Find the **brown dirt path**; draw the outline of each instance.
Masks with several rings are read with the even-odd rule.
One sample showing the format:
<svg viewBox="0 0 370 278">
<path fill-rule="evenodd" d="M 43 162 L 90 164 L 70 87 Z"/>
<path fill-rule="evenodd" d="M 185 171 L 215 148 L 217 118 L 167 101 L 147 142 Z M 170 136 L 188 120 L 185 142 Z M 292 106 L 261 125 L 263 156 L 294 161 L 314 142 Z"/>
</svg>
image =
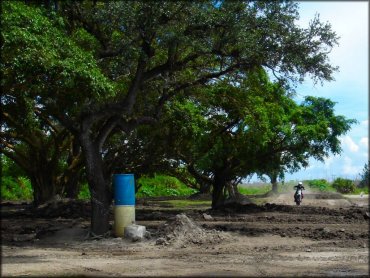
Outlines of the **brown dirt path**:
<svg viewBox="0 0 370 278">
<path fill-rule="evenodd" d="M 99 240 L 84 240 L 88 230 L 89 222 L 87 215 L 76 217 L 73 211 L 69 212 L 73 217 L 57 216 L 50 218 L 41 213 L 32 216 L 27 208 L 20 213 L 22 206 L 2 205 L 2 223 L 1 227 L 2 247 L 1 276 L 117 276 L 121 277 L 128 276 L 163 277 L 168 276 L 199 277 L 270 277 L 327 276 L 368 277 L 369 271 L 369 207 L 363 198 L 340 198 L 336 196 L 311 196 L 306 194 L 301 207 L 293 206 L 290 194 L 283 194 L 274 199 L 266 199 L 270 204 L 262 206 L 247 206 L 219 211 L 189 210 L 185 212 L 192 224 L 185 225 L 175 221 L 175 215 L 180 211 L 166 208 L 137 206 L 138 223 L 145 225 L 151 233 L 151 238 L 137 243 L 118 238 L 111 238 Z M 213 216 L 211 220 L 205 220 L 203 213 Z"/>
</svg>

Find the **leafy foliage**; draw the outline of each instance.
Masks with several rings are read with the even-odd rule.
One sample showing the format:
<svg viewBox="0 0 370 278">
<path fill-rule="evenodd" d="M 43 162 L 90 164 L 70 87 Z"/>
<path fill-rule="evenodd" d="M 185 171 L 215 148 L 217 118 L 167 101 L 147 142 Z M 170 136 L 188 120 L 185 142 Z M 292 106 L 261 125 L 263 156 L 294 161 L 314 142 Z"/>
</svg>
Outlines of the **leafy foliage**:
<svg viewBox="0 0 370 278">
<path fill-rule="evenodd" d="M 33 190 L 31 186 L 31 183 L 29 179 L 25 177 L 2 176 L 1 179 L 1 199 L 4 200 L 32 200 L 33 198 Z"/>
<path fill-rule="evenodd" d="M 347 194 L 355 192 L 356 188 L 356 187 L 353 181 L 348 179 L 338 178 L 336 179 L 335 179 L 332 185 L 337 191 L 343 194 Z"/>
<path fill-rule="evenodd" d="M 369 169 L 369 165 L 367 162 L 364 167 L 363 172 L 361 174 L 360 183 L 358 185 L 359 188 L 369 188 L 369 180 L 370 174 Z"/>
<path fill-rule="evenodd" d="M 323 179 L 314 179 L 316 180 L 311 180 L 307 181 L 309 186 L 312 188 L 317 189 L 320 191 L 330 191 L 331 186 L 329 182 L 327 180 Z"/>
<path fill-rule="evenodd" d="M 308 165 L 310 157 L 321 161 L 331 153 L 337 154 L 341 152 L 339 137 L 349 131 L 351 127 L 356 121 L 352 119 L 347 119 L 343 116 L 334 114 L 334 107 L 335 103 L 328 99 L 308 96 L 300 105 L 292 105 L 286 108 L 280 119 L 272 129 L 274 133 L 269 143 L 266 147 L 262 155 L 266 160 L 264 164 L 258 171 L 261 174 L 266 174 L 276 179 L 277 177 L 284 178 L 284 173 L 288 172 L 292 173 Z"/>
<path fill-rule="evenodd" d="M 33 191 L 31 185 L 30 180 L 26 178 L 24 173 L 21 168 L 20 168 L 11 160 L 5 156 L 1 154 L 1 196 L 2 200 L 32 200 L 33 196 Z"/>
<path fill-rule="evenodd" d="M 112 95 L 113 86 L 100 71 L 92 54 L 78 46 L 74 41 L 81 32 L 70 37 L 66 31 L 64 19 L 55 13 L 48 13 L 43 9 L 34 5 L 28 6 L 19 1 L 7 1 L 2 4 L 2 57 L 0 65 L 3 74 L 2 83 L 3 94 L 1 98 L 2 111 L 1 152 L 14 160 L 31 180 L 35 196 L 35 203 L 45 202 L 56 193 L 63 194 L 67 187 L 73 191 L 72 186 L 76 187 L 82 166 L 80 153 L 75 138 L 63 124 L 63 118 L 67 115 L 73 119 L 80 115 L 82 104 L 91 101 L 98 101 Z"/>
<path fill-rule="evenodd" d="M 168 196 L 188 196 L 197 192 L 196 190 L 188 188 L 187 186 L 182 183 L 177 179 L 173 177 L 161 175 L 155 175 L 153 178 L 149 177 L 142 177 L 136 181 L 140 184 L 140 188 L 136 194 L 137 197 L 147 197 Z"/>
<path fill-rule="evenodd" d="M 91 196 L 88 185 L 86 183 L 82 185 L 78 194 L 77 198 L 82 200 L 86 200 L 91 198 Z"/>
</svg>

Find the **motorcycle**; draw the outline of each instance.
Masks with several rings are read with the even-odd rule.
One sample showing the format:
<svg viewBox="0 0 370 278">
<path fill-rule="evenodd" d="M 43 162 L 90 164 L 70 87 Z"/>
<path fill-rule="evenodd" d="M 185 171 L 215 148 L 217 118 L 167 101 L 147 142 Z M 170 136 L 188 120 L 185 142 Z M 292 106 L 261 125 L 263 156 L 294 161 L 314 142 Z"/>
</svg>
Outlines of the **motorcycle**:
<svg viewBox="0 0 370 278">
<path fill-rule="evenodd" d="M 299 206 L 302 201 L 303 197 L 302 189 L 297 189 L 297 190 L 294 196 L 294 200 L 296 204 L 297 205 Z"/>
</svg>

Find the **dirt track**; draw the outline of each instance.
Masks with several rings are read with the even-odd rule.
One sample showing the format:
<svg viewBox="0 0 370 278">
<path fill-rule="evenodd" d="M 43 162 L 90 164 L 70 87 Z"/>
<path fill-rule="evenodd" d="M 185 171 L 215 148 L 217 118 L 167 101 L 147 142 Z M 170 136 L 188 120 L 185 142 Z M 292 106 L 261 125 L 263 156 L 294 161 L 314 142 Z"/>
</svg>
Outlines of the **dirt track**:
<svg viewBox="0 0 370 278">
<path fill-rule="evenodd" d="M 25 205 L 2 204 L 2 276 L 149 276 L 233 276 L 253 277 L 290 276 L 367 276 L 369 272 L 368 262 L 369 258 L 369 217 L 368 196 L 343 199 L 340 195 L 306 194 L 301 207 L 293 206 L 290 194 L 282 194 L 276 198 L 263 199 L 267 204 L 259 206 L 253 205 L 230 207 L 223 211 L 210 211 L 203 208 L 187 210 L 181 210 L 160 206 L 160 202 L 149 202 L 137 206 L 137 223 L 145 225 L 152 236 L 140 242 L 132 242 L 113 237 L 99 240 L 84 240 L 89 226 L 89 207 L 87 203 L 62 202 L 52 207 L 45 207 L 33 212 Z M 175 215 L 184 212 L 190 222 L 179 222 Z M 209 220 L 205 220 L 204 213 L 213 217 Z"/>
</svg>

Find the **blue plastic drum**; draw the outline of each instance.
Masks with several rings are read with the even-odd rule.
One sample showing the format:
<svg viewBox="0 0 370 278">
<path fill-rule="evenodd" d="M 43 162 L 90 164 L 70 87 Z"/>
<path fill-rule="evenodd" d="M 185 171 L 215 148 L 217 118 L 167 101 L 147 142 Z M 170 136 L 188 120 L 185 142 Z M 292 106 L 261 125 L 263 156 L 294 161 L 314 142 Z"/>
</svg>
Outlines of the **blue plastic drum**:
<svg viewBox="0 0 370 278">
<path fill-rule="evenodd" d="M 114 198 L 114 228 L 116 236 L 123 237 L 125 228 L 126 227 L 132 224 L 135 224 L 135 189 L 134 174 L 117 174 L 113 176 Z"/>
<path fill-rule="evenodd" d="M 132 174 L 117 174 L 113 175 L 114 197 L 115 205 L 125 205 L 134 206 L 135 204 L 135 188 L 134 175 Z"/>
</svg>

